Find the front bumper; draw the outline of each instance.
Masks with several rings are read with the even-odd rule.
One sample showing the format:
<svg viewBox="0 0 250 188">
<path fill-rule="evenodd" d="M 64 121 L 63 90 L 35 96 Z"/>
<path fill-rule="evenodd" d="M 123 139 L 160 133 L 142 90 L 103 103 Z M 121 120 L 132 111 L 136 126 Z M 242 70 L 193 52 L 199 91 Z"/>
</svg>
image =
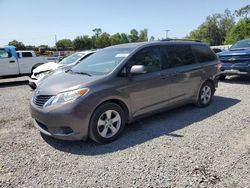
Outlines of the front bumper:
<svg viewBox="0 0 250 188">
<path fill-rule="evenodd" d="M 243 75 L 250 76 L 250 71 L 244 70 L 230 69 L 226 69 L 228 70 L 222 70 L 221 73 L 223 75 L 229 75 L 227 76 L 236 75 Z"/>
<path fill-rule="evenodd" d="M 236 75 L 250 75 L 250 64 L 249 62 L 245 62 L 243 63 L 223 63 L 221 69 L 221 74 L 224 75 L 229 75 L 227 76 Z"/>
<path fill-rule="evenodd" d="M 30 88 L 34 90 L 35 89 L 37 88 L 37 83 L 38 81 L 34 79 L 29 79 L 29 84 Z"/>
<path fill-rule="evenodd" d="M 84 140 L 88 138 L 88 127 L 91 116 L 91 107 L 86 103 L 81 103 L 71 102 L 63 104 L 54 105 L 43 108 L 37 106 L 31 101 L 30 105 L 30 109 L 31 115 L 33 119 L 34 126 L 39 129 L 42 133 L 55 138 L 65 140 Z"/>
</svg>

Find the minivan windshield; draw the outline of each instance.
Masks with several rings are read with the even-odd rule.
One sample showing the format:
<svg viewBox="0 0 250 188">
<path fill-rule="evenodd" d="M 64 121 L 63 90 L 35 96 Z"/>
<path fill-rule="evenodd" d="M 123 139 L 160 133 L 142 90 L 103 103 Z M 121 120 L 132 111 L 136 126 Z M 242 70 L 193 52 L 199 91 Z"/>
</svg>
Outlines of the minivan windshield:
<svg viewBox="0 0 250 188">
<path fill-rule="evenodd" d="M 75 66 L 72 69 L 73 72 L 83 73 L 87 73 L 93 75 L 103 75 L 108 74 L 114 70 L 121 62 L 121 61 L 129 55 L 133 49 L 131 48 L 105 48 L 107 49 L 100 50 L 95 53 L 92 55 L 81 61 Z"/>
<path fill-rule="evenodd" d="M 242 50 L 250 48 L 250 39 L 245 39 L 247 40 L 242 40 L 235 43 L 230 49 L 231 50 L 239 50 L 244 49 Z"/>
<path fill-rule="evenodd" d="M 81 53 L 75 53 L 65 58 L 61 61 L 58 63 L 62 64 L 66 64 L 64 65 L 68 64 L 66 65 L 74 63 L 76 61 L 84 55 Z"/>
</svg>

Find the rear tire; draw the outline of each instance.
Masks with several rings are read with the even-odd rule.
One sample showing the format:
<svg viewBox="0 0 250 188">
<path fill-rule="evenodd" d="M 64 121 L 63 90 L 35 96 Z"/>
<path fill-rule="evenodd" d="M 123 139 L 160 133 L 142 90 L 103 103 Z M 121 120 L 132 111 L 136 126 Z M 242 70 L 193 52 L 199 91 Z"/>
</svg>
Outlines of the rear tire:
<svg viewBox="0 0 250 188">
<path fill-rule="evenodd" d="M 120 136 L 122 131 L 123 131 L 125 124 L 125 115 L 123 109 L 118 105 L 114 103 L 104 103 L 96 109 L 92 116 L 90 121 L 89 134 L 90 138 L 95 141 L 102 144 L 109 143 L 115 140 Z"/>
<path fill-rule="evenodd" d="M 207 81 L 202 85 L 202 86 L 199 92 L 198 101 L 197 99 L 196 105 L 199 107 L 207 107 L 211 102 L 212 98 L 214 94 L 215 89 L 213 84 L 211 82 Z"/>
</svg>

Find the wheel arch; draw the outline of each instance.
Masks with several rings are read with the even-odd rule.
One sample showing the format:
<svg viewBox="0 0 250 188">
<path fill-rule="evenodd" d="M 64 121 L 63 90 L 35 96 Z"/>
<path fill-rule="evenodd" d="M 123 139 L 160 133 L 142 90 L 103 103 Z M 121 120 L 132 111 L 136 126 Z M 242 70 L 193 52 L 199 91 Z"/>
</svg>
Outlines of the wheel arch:
<svg viewBox="0 0 250 188">
<path fill-rule="evenodd" d="M 123 101 L 119 99 L 115 98 L 111 99 L 108 99 L 103 101 L 96 107 L 94 111 L 100 106 L 104 104 L 105 103 L 113 103 L 118 105 L 124 110 L 125 118 L 126 123 L 129 123 L 130 121 L 130 117 L 129 113 L 130 115 L 129 109 L 126 103 Z"/>
<path fill-rule="evenodd" d="M 39 66 L 45 63 L 38 63 L 34 65 L 33 65 L 31 69 L 31 75 L 33 71 L 33 70 Z"/>
<path fill-rule="evenodd" d="M 212 84 L 213 86 L 213 95 L 215 92 L 215 85 L 214 81 L 210 78 L 203 80 L 200 85 L 198 91 L 196 92 L 195 101 L 197 101 L 199 97 L 199 95 L 201 88 L 205 82 L 208 82 Z"/>
</svg>

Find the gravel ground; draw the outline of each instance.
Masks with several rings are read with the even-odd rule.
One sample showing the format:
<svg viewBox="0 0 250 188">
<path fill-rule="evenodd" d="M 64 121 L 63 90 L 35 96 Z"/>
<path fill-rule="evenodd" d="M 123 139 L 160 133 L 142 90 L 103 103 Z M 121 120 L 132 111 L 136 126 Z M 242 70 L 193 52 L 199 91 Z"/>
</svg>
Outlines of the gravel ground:
<svg viewBox="0 0 250 188">
<path fill-rule="evenodd" d="M 250 83 L 250 79 L 234 78 L 220 84 L 213 101 L 209 107 L 202 109 L 190 105 L 149 117 L 127 126 L 121 138 L 113 143 L 106 145 L 100 145 L 90 141 L 83 141 L 73 142 L 56 140 L 42 135 L 33 127 L 29 111 L 29 102 L 32 92 L 27 85 L 26 77 L 18 79 L 8 79 L 0 80 L 0 187 L 233 187 L 250 187 Z"/>
</svg>

